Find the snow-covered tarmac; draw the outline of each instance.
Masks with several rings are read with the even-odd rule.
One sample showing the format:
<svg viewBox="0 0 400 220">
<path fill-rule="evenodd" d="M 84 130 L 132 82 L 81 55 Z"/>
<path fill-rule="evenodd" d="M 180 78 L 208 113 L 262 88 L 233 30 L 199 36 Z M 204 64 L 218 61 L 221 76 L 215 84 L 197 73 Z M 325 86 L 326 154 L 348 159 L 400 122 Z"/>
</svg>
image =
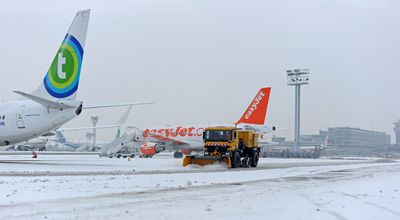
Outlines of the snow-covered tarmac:
<svg viewBox="0 0 400 220">
<path fill-rule="evenodd" d="M 120 159 L 100 158 L 96 155 L 39 155 L 39 159 L 31 159 L 29 155 L 0 155 L 0 219 L 290 219 L 400 219 L 400 161 L 380 159 L 299 159 L 261 159 L 258 169 L 246 168 L 228 170 L 221 165 L 181 167 L 182 160 L 164 156 L 151 159 Z"/>
</svg>

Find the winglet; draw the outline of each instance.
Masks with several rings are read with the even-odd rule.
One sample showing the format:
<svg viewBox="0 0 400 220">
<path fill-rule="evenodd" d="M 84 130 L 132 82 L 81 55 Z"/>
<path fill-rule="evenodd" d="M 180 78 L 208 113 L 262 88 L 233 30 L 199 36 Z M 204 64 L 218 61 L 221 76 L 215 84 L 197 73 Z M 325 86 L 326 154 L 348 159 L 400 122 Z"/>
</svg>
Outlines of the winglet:
<svg viewBox="0 0 400 220">
<path fill-rule="evenodd" d="M 115 138 L 116 139 L 117 139 L 121 137 L 121 131 L 126 122 L 130 112 L 133 106 L 134 105 L 129 105 L 128 109 L 126 111 L 122 116 L 119 121 L 117 125 L 118 128 L 117 131 Z"/>
<path fill-rule="evenodd" d="M 263 125 L 265 122 L 266 114 L 271 90 L 270 86 L 265 88 L 261 88 L 257 95 L 256 96 L 250 104 L 242 116 L 235 124 L 245 123 L 246 124 L 254 124 Z"/>
<path fill-rule="evenodd" d="M 124 114 L 123 114 L 118 123 L 118 125 L 122 125 L 125 124 L 126 121 L 133 106 L 134 105 L 130 105 Z"/>
</svg>

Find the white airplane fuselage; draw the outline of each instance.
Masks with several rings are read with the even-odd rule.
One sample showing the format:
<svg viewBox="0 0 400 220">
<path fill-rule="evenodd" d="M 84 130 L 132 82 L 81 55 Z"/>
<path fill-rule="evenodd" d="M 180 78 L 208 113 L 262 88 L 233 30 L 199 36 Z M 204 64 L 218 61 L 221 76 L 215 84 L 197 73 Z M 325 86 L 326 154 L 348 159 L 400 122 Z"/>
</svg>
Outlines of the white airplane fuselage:
<svg viewBox="0 0 400 220">
<path fill-rule="evenodd" d="M 180 126 L 175 126 L 155 127 L 144 129 L 142 133 L 145 142 L 152 142 L 151 140 L 157 139 L 161 142 L 165 141 L 174 144 L 181 145 L 185 144 L 188 145 L 181 148 L 194 148 L 202 148 L 204 144 L 203 139 L 203 133 L 205 128 L 210 127 L 224 126 L 227 127 L 234 127 L 234 124 L 225 124 L 211 125 L 207 125 Z M 252 130 L 260 134 L 266 134 L 271 132 L 275 130 L 275 127 L 271 126 L 261 125 L 254 125 L 238 124 L 237 127 L 244 130 Z"/>
<path fill-rule="evenodd" d="M 65 123 L 76 117 L 81 111 L 82 102 L 77 100 L 65 101 L 62 102 L 75 107 L 73 108 L 59 109 L 49 108 L 30 100 L 19 100 L 5 103 L 0 103 L 0 146 L 18 143 L 34 138 L 38 137 L 50 131 L 58 128 Z"/>
</svg>

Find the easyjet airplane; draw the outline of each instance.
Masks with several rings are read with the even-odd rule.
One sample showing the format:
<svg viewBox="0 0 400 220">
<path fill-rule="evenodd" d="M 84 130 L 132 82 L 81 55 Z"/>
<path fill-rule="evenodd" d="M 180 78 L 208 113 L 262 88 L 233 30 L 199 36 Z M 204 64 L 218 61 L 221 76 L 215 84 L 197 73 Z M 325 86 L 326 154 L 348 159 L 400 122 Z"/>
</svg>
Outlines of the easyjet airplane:
<svg viewBox="0 0 400 220">
<path fill-rule="evenodd" d="M 203 132 L 204 128 L 216 125 L 202 125 L 198 126 L 173 126 L 149 128 L 141 131 L 143 135 L 144 143 L 140 148 L 143 155 L 160 153 L 164 149 L 171 149 L 175 150 L 174 157 L 181 157 L 185 154 L 189 153 L 193 150 L 202 149 L 203 145 Z M 261 134 L 265 134 L 274 131 L 276 127 L 270 126 L 265 126 L 265 122 L 271 88 L 261 88 L 240 119 L 233 124 L 238 127 L 247 130 L 253 130 Z M 232 126 L 232 124 L 226 125 L 219 124 L 218 126 Z"/>
</svg>

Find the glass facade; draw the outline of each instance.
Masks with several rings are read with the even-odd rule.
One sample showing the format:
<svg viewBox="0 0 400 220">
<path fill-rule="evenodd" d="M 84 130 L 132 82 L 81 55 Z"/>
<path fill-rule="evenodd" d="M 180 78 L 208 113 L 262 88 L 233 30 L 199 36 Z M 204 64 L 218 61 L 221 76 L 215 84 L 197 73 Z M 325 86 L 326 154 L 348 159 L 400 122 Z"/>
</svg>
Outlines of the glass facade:
<svg viewBox="0 0 400 220">
<path fill-rule="evenodd" d="M 357 146 L 378 147 L 383 147 L 390 146 L 390 136 L 382 132 L 370 131 L 357 128 L 343 127 L 337 127 L 333 128 L 328 128 L 328 135 L 329 133 L 328 141 L 329 145 L 340 146 Z"/>
</svg>

